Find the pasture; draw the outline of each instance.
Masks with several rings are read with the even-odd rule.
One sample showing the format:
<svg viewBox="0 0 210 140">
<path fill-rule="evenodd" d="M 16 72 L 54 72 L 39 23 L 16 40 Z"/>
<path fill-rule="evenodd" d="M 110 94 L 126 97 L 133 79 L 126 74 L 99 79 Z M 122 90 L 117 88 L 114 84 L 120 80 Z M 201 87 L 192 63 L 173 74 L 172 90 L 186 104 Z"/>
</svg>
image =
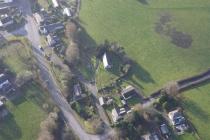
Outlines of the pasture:
<svg viewBox="0 0 210 140">
<path fill-rule="evenodd" d="M 198 134 L 202 140 L 207 140 L 210 138 L 210 134 L 209 132 L 210 126 L 208 125 L 210 122 L 210 111 L 209 107 L 210 99 L 210 85 L 202 85 L 204 86 L 200 87 L 184 92 L 184 96 L 183 94 L 184 100 L 183 105 L 184 107 L 188 118 L 192 123 L 197 131 Z"/>
<path fill-rule="evenodd" d="M 210 49 L 210 42 L 209 38 L 210 34 L 210 23 L 209 25 L 210 17 L 210 0 L 199 0 L 195 1 L 189 0 L 155 0 L 157 1 L 149 0 L 84 0 L 81 5 L 80 20 L 82 25 L 87 33 L 90 46 L 95 47 L 100 44 L 107 40 L 120 43 L 129 57 L 135 62 L 130 76 L 126 81 L 134 84 L 147 95 L 171 81 L 184 78 L 198 73 L 204 71 L 210 67 L 209 59 Z M 109 80 L 106 72 L 102 71 L 102 73 L 98 75 L 97 79 L 101 85 Z M 113 78 L 113 74 L 109 78 Z"/>
<path fill-rule="evenodd" d="M 47 93 L 44 91 L 42 89 L 39 85 L 33 82 L 27 84 L 23 87 L 21 88 L 20 93 L 16 93 L 16 94 L 20 94 L 14 100 L 6 102 L 6 107 L 7 107 L 10 113 L 9 115 L 4 118 L 4 120 L 1 120 L 0 131 L 0 140 L 35 140 L 37 139 L 40 128 L 40 124 L 42 120 L 44 120 L 47 114 L 42 108 L 42 104 L 45 102 L 48 97 Z"/>
</svg>

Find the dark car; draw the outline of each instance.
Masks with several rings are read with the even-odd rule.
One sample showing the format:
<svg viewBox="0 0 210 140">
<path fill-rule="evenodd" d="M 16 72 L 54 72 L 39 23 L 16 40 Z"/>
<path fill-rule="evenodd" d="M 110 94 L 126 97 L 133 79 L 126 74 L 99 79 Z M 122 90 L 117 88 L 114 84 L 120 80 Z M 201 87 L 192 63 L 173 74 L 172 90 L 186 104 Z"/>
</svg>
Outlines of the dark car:
<svg viewBox="0 0 210 140">
<path fill-rule="evenodd" d="M 162 124 L 161 126 L 160 124 L 160 129 L 161 133 L 165 139 L 169 139 L 170 135 L 170 132 L 167 125 L 166 124 Z"/>
</svg>

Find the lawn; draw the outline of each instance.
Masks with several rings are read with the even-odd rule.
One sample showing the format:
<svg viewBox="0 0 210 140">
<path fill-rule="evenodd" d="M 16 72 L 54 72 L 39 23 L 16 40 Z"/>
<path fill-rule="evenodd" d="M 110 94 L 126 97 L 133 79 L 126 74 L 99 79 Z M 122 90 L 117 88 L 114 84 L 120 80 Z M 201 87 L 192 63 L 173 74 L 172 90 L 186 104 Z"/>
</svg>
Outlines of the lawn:
<svg viewBox="0 0 210 140">
<path fill-rule="evenodd" d="M 202 140 L 209 140 L 210 136 L 209 129 L 210 131 L 210 110 L 209 106 L 210 100 L 210 86 L 209 84 L 192 90 L 190 90 L 184 93 L 185 100 L 183 104 L 187 115 L 188 116 L 190 121 L 192 122 L 198 133 L 198 134 Z"/>
<path fill-rule="evenodd" d="M 32 61 L 30 51 L 29 53 L 29 48 L 25 48 L 25 46 L 24 46 L 19 43 L 13 43 L 0 49 L 0 59 L 2 59 L 4 64 L 9 68 L 9 70 L 15 74 L 17 74 L 27 70 L 30 70 L 30 65 Z"/>
<path fill-rule="evenodd" d="M 1 120 L 0 131 L 0 140 L 36 140 L 39 132 L 40 126 L 40 122 L 45 119 L 45 118 L 47 114 L 44 110 L 42 110 L 41 106 L 45 101 L 47 97 L 47 94 L 42 90 L 41 90 L 40 86 L 35 83 L 30 83 L 21 89 L 21 95 L 18 95 L 18 97 L 12 101 L 8 101 L 6 105 L 10 112 L 10 116 L 9 114 L 2 122 Z"/>
<path fill-rule="evenodd" d="M 210 0 L 198 0 L 194 1 L 190 0 L 155 0 L 157 1 L 148 0 L 83 0 L 80 15 L 80 20 L 88 35 L 88 39 L 90 40 L 91 46 L 95 47 L 98 44 L 103 43 L 105 39 L 118 42 L 124 47 L 125 51 L 128 55 L 136 63 L 133 67 L 132 74 L 128 80 L 137 86 L 143 91 L 145 95 L 149 95 L 153 91 L 158 89 L 168 82 L 190 76 L 206 70 L 209 66 L 210 42 L 209 38 L 210 34 L 210 23 L 209 25 L 210 17 Z M 99 83 L 103 85 L 103 83 L 108 81 L 106 72 L 102 71 L 97 78 Z M 161 22 L 161 17 L 169 17 L 168 22 L 166 18 L 166 23 L 164 31 L 160 32 L 157 25 Z M 95 46 L 93 45 L 93 41 L 95 41 Z"/>
<path fill-rule="evenodd" d="M 38 3 L 46 10 L 48 10 L 48 8 L 52 3 L 52 1 L 50 0 L 38 0 Z"/>
</svg>

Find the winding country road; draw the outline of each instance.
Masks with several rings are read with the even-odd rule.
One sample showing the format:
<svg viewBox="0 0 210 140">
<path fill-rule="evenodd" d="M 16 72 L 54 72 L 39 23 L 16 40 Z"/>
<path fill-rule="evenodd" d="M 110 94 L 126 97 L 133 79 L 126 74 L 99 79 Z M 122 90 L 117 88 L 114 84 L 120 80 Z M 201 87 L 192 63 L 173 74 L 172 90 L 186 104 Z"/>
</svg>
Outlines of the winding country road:
<svg viewBox="0 0 210 140">
<path fill-rule="evenodd" d="M 58 86 L 49 68 L 49 65 L 42 54 L 38 48 L 38 45 L 40 45 L 40 36 L 38 32 L 38 28 L 32 16 L 31 5 L 29 0 L 17 0 L 15 4 L 15 5 L 20 6 L 22 10 L 27 22 L 24 28 L 26 32 L 25 36 L 31 41 L 32 45 L 32 49 L 35 57 L 36 57 L 40 70 L 40 76 L 43 82 L 46 82 L 47 87 L 54 101 L 61 110 L 65 118 L 66 122 L 72 129 L 77 136 L 82 140 L 107 140 L 108 134 L 107 136 L 108 132 L 106 135 L 93 135 L 86 133 L 74 116 L 74 112 L 69 105 L 66 100 L 62 95 Z"/>
</svg>

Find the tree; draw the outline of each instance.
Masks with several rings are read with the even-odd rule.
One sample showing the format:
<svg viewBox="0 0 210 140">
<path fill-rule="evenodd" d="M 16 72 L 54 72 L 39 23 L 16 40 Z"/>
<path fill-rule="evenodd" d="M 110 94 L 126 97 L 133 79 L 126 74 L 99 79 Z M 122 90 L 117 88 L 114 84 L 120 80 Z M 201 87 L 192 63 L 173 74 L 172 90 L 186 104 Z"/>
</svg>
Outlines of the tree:
<svg viewBox="0 0 210 140">
<path fill-rule="evenodd" d="M 75 43 L 71 42 L 66 51 L 66 58 L 65 58 L 68 64 L 71 65 L 75 65 L 79 63 L 80 57 L 80 51 L 77 43 Z"/>
<path fill-rule="evenodd" d="M 54 134 L 53 136 L 55 129 L 56 131 L 57 125 L 58 116 L 57 112 L 51 112 L 45 120 L 41 122 L 40 126 L 41 128 L 40 133 L 38 137 L 38 140 L 54 140 Z"/>
<path fill-rule="evenodd" d="M 71 42 L 72 42 L 76 41 L 77 35 L 77 29 L 78 31 L 77 25 L 73 22 L 67 22 L 66 26 L 65 35 L 70 41 Z"/>
<path fill-rule="evenodd" d="M 159 99 L 159 102 L 162 106 L 163 103 L 167 102 L 168 98 L 168 95 L 167 94 L 163 94 Z"/>
<path fill-rule="evenodd" d="M 178 92 L 178 88 L 179 90 L 177 82 L 173 81 L 175 82 L 170 82 L 167 84 L 165 89 L 166 93 L 172 96 L 173 96 L 177 95 L 179 91 Z"/>
<path fill-rule="evenodd" d="M 30 71 L 24 70 L 26 71 L 23 71 L 17 74 L 16 81 L 15 80 L 16 85 L 20 87 L 21 86 L 25 84 L 26 82 L 30 81 L 33 77 L 33 73 Z"/>
</svg>

